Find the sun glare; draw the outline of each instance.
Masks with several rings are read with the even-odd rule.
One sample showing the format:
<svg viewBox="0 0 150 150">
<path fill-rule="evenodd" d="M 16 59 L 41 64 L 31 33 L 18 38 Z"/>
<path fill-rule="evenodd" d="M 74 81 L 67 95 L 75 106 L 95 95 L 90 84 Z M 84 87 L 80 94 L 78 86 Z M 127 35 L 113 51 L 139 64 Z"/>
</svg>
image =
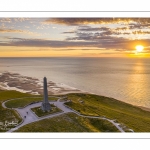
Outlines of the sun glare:
<svg viewBox="0 0 150 150">
<path fill-rule="evenodd" d="M 139 53 L 143 51 L 144 47 L 141 45 L 137 45 L 136 48 L 136 52 Z"/>
</svg>

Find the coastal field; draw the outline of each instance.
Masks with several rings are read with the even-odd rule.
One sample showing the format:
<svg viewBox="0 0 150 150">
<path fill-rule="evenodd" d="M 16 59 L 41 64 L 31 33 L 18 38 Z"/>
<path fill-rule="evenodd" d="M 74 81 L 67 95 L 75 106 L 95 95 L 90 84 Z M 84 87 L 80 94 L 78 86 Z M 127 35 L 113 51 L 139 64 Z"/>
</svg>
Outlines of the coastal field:
<svg viewBox="0 0 150 150">
<path fill-rule="evenodd" d="M 150 112 L 141 109 L 141 108 L 122 102 L 115 99 L 103 96 L 94 95 L 90 94 L 84 94 L 78 93 L 80 94 L 68 94 L 67 97 L 72 101 L 65 104 L 72 108 L 80 113 L 85 115 L 89 115 L 104 116 L 111 119 L 115 119 L 116 121 L 120 123 L 124 126 L 125 125 L 126 127 L 134 130 L 134 132 L 149 132 L 150 130 Z"/>
<path fill-rule="evenodd" d="M 63 97 L 65 96 L 71 102 L 66 102 L 65 105 L 75 110 L 81 114 L 91 116 L 100 116 L 115 120 L 118 124 L 119 122 L 126 132 L 131 132 L 127 129 L 131 129 L 135 132 L 149 132 L 150 130 L 150 112 L 148 111 L 142 110 L 141 108 L 122 102 L 112 98 L 101 96 L 90 94 L 77 93 L 74 93 L 70 94 L 62 95 Z M 25 104 L 23 100 L 27 101 L 26 100 L 26 97 L 29 97 L 30 103 L 36 101 L 33 97 L 34 95 L 19 92 L 15 91 L 7 91 L 1 90 L 0 93 L 0 101 L 1 103 L 9 99 L 17 99 L 11 101 L 15 101 L 15 105 L 18 106 L 24 106 Z M 20 122 L 21 120 L 20 116 L 16 113 L 16 111 L 12 109 L 4 108 L 0 105 L 0 119 L 1 121 L 10 120 L 13 118 L 17 118 Z M 52 119 L 47 119 L 33 123 L 24 126 L 20 128 L 17 132 L 20 131 L 20 132 L 24 131 L 28 132 L 33 130 L 33 132 L 35 131 L 32 126 L 32 124 L 36 125 L 36 130 L 37 132 L 39 126 L 39 131 L 43 131 L 40 129 L 40 125 L 43 124 L 43 121 L 55 126 L 55 118 L 50 118 Z M 69 132 L 73 131 L 69 129 L 70 123 L 69 126 L 65 123 L 64 125 L 64 118 L 62 117 L 58 117 L 60 122 L 59 123 L 59 127 L 61 133 L 65 130 L 61 130 L 61 126 L 66 126 L 66 130 L 64 131 Z M 95 130 L 88 129 L 92 132 L 95 131 L 104 131 L 104 130 L 103 129 Z M 44 132 L 49 132 L 49 131 L 53 132 L 57 130 L 48 130 L 46 128 Z M 89 121 L 86 121 L 86 126 L 90 126 Z M 75 113 L 71 118 L 76 117 Z M 69 118 L 71 116 L 67 114 L 66 114 Z M 97 127 L 99 123 L 95 123 Z M 76 131 L 80 132 L 80 129 Z M 92 119 L 95 120 L 100 120 L 98 119 Z M 108 130 L 108 127 L 107 129 L 105 131 L 109 131 Z M 10 114 L 12 114 L 12 118 L 11 116 Z M 116 130 L 112 130 L 110 131 L 114 131 Z M 96 127 L 91 127 L 94 128 Z M 68 131 L 67 130 L 68 127 Z"/>
<path fill-rule="evenodd" d="M 9 108 L 13 108 L 24 107 L 32 103 L 34 103 L 39 102 L 43 100 L 43 96 L 42 98 L 41 96 L 35 97 L 33 94 L 31 98 L 31 96 L 29 97 L 20 98 L 11 100 L 5 103 L 5 106 Z M 55 101 L 59 98 L 56 97 L 49 97 L 49 101 Z"/>
<path fill-rule="evenodd" d="M 23 93 L 15 91 L 8 91 L 0 90 L 0 121 L 1 123 L 5 123 L 6 121 L 9 122 L 16 120 L 17 120 L 19 124 L 22 120 L 22 118 L 20 116 L 15 110 L 2 107 L 2 102 L 3 102 L 9 99 L 20 98 L 26 97 L 28 96 L 32 96 L 32 95 L 25 93 Z M 10 129 L 6 129 L 0 128 L 0 132 L 5 132 Z M 8 127 L 11 128 L 15 126 L 13 126 Z"/>
<path fill-rule="evenodd" d="M 22 127 L 15 131 L 16 132 L 119 132 L 118 129 L 109 122 L 105 120 L 89 118 L 85 118 L 77 115 L 73 113 L 66 113 L 68 114 L 64 114 L 57 117 L 49 118 L 51 119 L 46 119 L 36 122 L 26 125 Z"/>
<path fill-rule="evenodd" d="M 150 112 L 141 109 L 141 108 L 122 102 L 112 98 L 101 96 L 89 94 L 73 93 L 75 94 L 67 94 L 66 96 L 70 102 L 65 103 L 66 106 L 68 106 L 73 109 L 80 113 L 80 114 L 94 116 L 102 116 L 107 118 L 112 119 L 121 124 L 121 125 L 127 133 L 131 131 L 128 129 L 132 129 L 135 132 L 149 132 L 150 130 Z M 24 128 L 26 128 L 26 125 L 19 130 L 20 131 L 24 131 Z M 32 125 L 28 124 L 30 125 L 27 125 L 28 129 L 32 128 Z M 37 126 L 41 124 L 41 121 L 37 122 L 36 121 Z M 50 120 L 45 120 L 45 122 L 50 122 Z"/>
<path fill-rule="evenodd" d="M 150 130 L 150 113 L 148 108 L 144 110 L 136 106 L 119 101 L 113 98 L 91 94 L 83 93 L 79 92 L 81 93 L 73 93 L 60 95 L 62 94 L 50 96 L 49 94 L 49 100 L 53 101 L 57 101 L 60 96 L 62 100 L 69 100 L 71 101 L 65 103 L 66 106 L 69 107 L 74 110 L 83 115 L 94 116 L 106 117 L 106 118 L 115 120 L 118 124 L 119 122 L 126 132 L 130 132 L 129 128 L 135 132 L 149 132 Z M 13 108 L 17 108 L 24 107 L 27 105 L 41 101 L 42 101 L 42 95 L 35 95 L 28 93 L 23 93 L 18 91 L 6 90 L 1 90 L 0 93 L 0 100 L 1 104 L 0 109 L 0 121 L 3 122 L 7 120 L 17 119 L 20 123 L 22 120 L 18 114 Z M 23 129 L 27 126 L 30 131 L 32 130 L 32 126 L 33 125 L 29 124 L 21 128 L 19 131 L 26 131 Z M 6 101 L 8 101 L 4 105 L 8 108 L 2 108 L 2 102 Z M 47 119 L 43 122 L 52 122 L 53 119 Z M 41 122 L 41 121 L 33 123 L 37 125 L 37 129 Z M 62 117 L 62 119 L 62 125 L 64 121 Z M 71 132 L 69 128 L 67 132 Z M 90 130 L 91 132 L 97 130 Z M 104 131 L 102 130 L 104 129 L 100 130 L 98 131 Z M 62 131 L 60 130 L 60 132 L 64 132 Z"/>
</svg>

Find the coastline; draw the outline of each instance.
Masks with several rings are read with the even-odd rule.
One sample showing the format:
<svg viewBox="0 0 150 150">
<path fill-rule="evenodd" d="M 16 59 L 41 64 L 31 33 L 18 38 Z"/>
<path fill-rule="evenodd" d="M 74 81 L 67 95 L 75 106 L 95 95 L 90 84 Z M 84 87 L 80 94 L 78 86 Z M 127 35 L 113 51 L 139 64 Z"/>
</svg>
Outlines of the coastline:
<svg viewBox="0 0 150 150">
<path fill-rule="evenodd" d="M 21 75 L 17 73 L 5 72 L 4 72 L 0 74 L 0 89 L 3 90 L 15 90 L 24 93 L 29 93 L 35 95 L 42 95 L 43 93 L 43 80 L 40 80 L 36 78 L 25 76 Z M 76 88 L 72 87 L 69 86 L 62 83 L 55 83 L 52 81 L 48 81 L 47 84 L 48 90 L 48 94 L 51 95 L 65 94 L 72 93 L 87 93 L 84 91 L 82 91 Z"/>
<path fill-rule="evenodd" d="M 43 93 L 43 81 L 36 78 L 25 76 L 21 75 L 17 73 L 5 72 L 1 73 L 0 74 L 0 90 L 15 90 L 24 93 L 29 93 L 35 95 L 42 95 Z M 84 91 L 78 89 L 64 84 L 62 83 L 55 83 L 51 81 L 48 81 L 48 94 L 51 95 L 63 95 L 71 93 L 83 93 L 94 94 L 96 93 L 91 93 Z M 138 107 L 143 110 L 148 111 L 150 112 L 150 108 L 147 107 L 134 105 L 134 106 Z"/>
</svg>

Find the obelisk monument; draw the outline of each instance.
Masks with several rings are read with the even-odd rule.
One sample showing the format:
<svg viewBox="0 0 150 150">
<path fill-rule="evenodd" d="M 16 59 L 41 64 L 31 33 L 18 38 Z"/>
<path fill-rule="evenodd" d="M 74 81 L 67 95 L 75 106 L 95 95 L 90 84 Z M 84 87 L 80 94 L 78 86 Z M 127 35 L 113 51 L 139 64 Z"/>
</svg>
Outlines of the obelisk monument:
<svg viewBox="0 0 150 150">
<path fill-rule="evenodd" d="M 47 85 L 47 81 L 46 77 L 44 77 L 44 81 L 43 85 L 44 87 L 43 94 L 43 98 L 44 98 L 42 103 L 41 108 L 43 111 L 50 111 L 51 109 L 50 102 L 49 104 L 48 98 L 48 94 Z"/>
</svg>

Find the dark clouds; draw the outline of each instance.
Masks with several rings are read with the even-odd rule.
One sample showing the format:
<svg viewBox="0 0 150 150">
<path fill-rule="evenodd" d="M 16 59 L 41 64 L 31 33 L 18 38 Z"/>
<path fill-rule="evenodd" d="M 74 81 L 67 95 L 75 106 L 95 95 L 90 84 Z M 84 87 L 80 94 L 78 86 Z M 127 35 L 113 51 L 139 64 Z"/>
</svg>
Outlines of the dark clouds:
<svg viewBox="0 0 150 150">
<path fill-rule="evenodd" d="M 133 50 L 137 44 L 142 44 L 145 46 L 150 46 L 150 39 L 140 40 L 131 40 L 123 38 L 106 36 L 97 38 L 99 37 L 84 35 L 83 37 L 82 34 L 79 38 L 83 40 L 87 39 L 85 40 L 87 41 L 79 41 L 75 42 L 76 39 L 73 39 L 73 41 L 58 41 L 50 40 L 32 39 L 13 38 L 9 39 L 12 41 L 5 43 L 7 42 L 3 43 L 4 42 L 0 41 L 0 46 L 11 46 L 30 47 L 36 47 L 55 48 L 65 48 L 69 50 L 68 48 L 72 48 L 70 50 L 81 47 L 81 49 L 86 50 L 85 47 L 100 49 L 105 49 L 107 52 L 109 49 L 113 49 L 117 51 L 129 50 Z"/>
<path fill-rule="evenodd" d="M 131 19 L 121 18 L 123 19 L 117 18 L 51 18 L 53 19 L 48 19 L 43 22 L 46 23 L 51 23 L 56 24 L 71 25 L 79 25 L 86 24 L 84 25 L 89 24 L 105 24 L 112 23 L 116 23 L 120 21 L 129 22 L 130 20 Z"/>
<path fill-rule="evenodd" d="M 71 47 L 91 47 L 95 44 L 97 43 L 95 42 L 80 42 L 64 41 L 59 41 L 49 40 L 35 39 L 31 39 L 15 38 L 10 38 L 9 37 L 10 41 L 6 43 L 7 42 L 3 43 L 4 42 L 0 41 L 0 46 L 16 46 L 31 47 L 42 47 L 57 48 L 62 48 L 66 47 L 64 48 Z"/>
<path fill-rule="evenodd" d="M 66 32 L 62 32 L 62 34 L 71 34 L 76 32 L 73 31 L 70 31 Z"/>
<path fill-rule="evenodd" d="M 128 24 L 130 23 L 134 23 L 132 22 L 142 25 L 150 25 L 150 18 L 52 18 L 51 19 L 47 19 L 43 22 L 45 23 L 50 24 L 54 23 L 53 24 L 72 25 L 80 25 L 84 24 L 82 25 L 93 24 L 107 24 L 122 23 Z M 132 26 L 137 24 L 131 24 Z"/>
<path fill-rule="evenodd" d="M 113 31 L 109 30 L 107 32 L 107 28 L 103 31 L 105 32 L 100 33 L 96 32 L 95 33 L 87 32 L 81 32 L 77 33 L 75 37 L 72 37 L 65 39 L 71 41 L 77 41 L 75 40 L 80 41 L 80 40 L 83 41 L 95 41 L 96 43 L 95 47 L 96 46 L 100 48 L 110 49 L 119 50 L 119 51 L 122 50 L 131 50 L 135 49 L 135 46 L 139 44 L 141 44 L 145 46 L 149 46 L 150 44 L 150 39 L 146 39 L 136 40 L 138 39 L 133 40 L 121 37 L 114 36 L 117 34 L 121 34 L 119 33 L 113 33 Z M 128 34 L 130 33 L 126 33 L 124 34 Z M 133 34 L 135 34 L 134 32 Z"/>
<path fill-rule="evenodd" d="M 94 32 L 95 36 L 102 36 L 115 35 L 126 34 L 130 34 L 126 32 L 122 33 L 118 31 L 120 30 L 116 30 L 106 27 L 98 27 L 94 28 L 90 27 L 85 27 L 87 28 L 79 28 L 76 33 L 78 34 L 82 32 L 83 35 L 84 31 L 86 35 L 87 33 L 88 32 L 91 32 L 89 33 L 87 34 L 89 34 L 92 32 L 93 34 Z"/>
<path fill-rule="evenodd" d="M 87 27 L 82 27 L 77 30 L 80 31 L 89 31 L 87 32 L 92 31 L 107 31 L 111 29 L 107 27 L 97 27 L 93 28 L 89 26 L 85 26 Z"/>
<path fill-rule="evenodd" d="M 133 31 L 132 34 L 150 34 L 150 31 L 146 31 L 138 30 L 137 31 Z"/>
</svg>

